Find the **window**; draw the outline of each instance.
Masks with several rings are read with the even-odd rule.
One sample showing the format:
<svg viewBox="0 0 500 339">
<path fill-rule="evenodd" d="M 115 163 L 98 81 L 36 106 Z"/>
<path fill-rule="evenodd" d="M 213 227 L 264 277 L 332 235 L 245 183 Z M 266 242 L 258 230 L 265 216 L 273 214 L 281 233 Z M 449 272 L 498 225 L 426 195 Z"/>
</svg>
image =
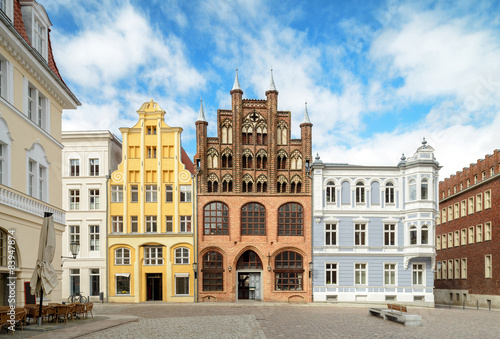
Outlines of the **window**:
<svg viewBox="0 0 500 339">
<path fill-rule="evenodd" d="M 467 215 L 467 211 L 466 208 L 467 208 L 466 204 L 466 200 L 462 200 L 461 203 L 461 217 L 465 217 Z"/>
<path fill-rule="evenodd" d="M 442 262 L 442 279 L 447 279 L 448 275 L 447 274 L 447 261 L 445 260 L 443 261 Z"/>
<path fill-rule="evenodd" d="M 458 230 L 457 230 L 455 231 L 454 232 L 454 245 L 455 247 L 460 246 L 460 235 Z"/>
<path fill-rule="evenodd" d="M 45 59 L 45 30 L 44 26 L 42 26 L 38 20 L 34 20 L 33 34 L 33 46 Z"/>
<path fill-rule="evenodd" d="M 284 154 L 279 154 L 277 160 L 277 168 L 278 170 L 282 170 L 286 169 L 286 155 Z"/>
<path fill-rule="evenodd" d="M 175 294 L 178 296 L 185 295 L 189 295 L 189 274 L 187 273 L 175 273 Z"/>
<path fill-rule="evenodd" d="M 225 150 L 225 153 L 223 153 L 221 158 L 222 162 L 222 168 L 232 168 L 233 166 L 232 159 L 232 155 L 229 150 L 226 152 Z M 257 160 L 257 168 L 266 168 L 258 165 L 262 165 L 262 161 L 260 157 L 258 155 Z"/>
<path fill-rule="evenodd" d="M 138 232 L 138 216 L 131 216 L 131 232 L 136 233 Z"/>
<path fill-rule="evenodd" d="M 138 189 L 138 185 L 131 185 L 131 190 L 130 188 L 131 194 L 131 203 L 137 203 L 138 201 L 138 194 L 139 196 Z"/>
<path fill-rule="evenodd" d="M 482 195 L 481 193 L 476 195 L 476 212 L 481 211 L 482 209 Z"/>
<path fill-rule="evenodd" d="M 366 285 L 367 283 L 367 264 L 365 263 L 355 263 L 355 285 Z"/>
<path fill-rule="evenodd" d="M 79 159 L 70 159 L 70 176 L 79 176 L 80 174 L 80 172 Z"/>
<path fill-rule="evenodd" d="M 80 294 L 80 269 L 77 269 L 74 268 L 70 269 L 70 295 Z"/>
<path fill-rule="evenodd" d="M 26 108 L 26 114 L 31 121 L 39 127 L 45 130 L 48 130 L 47 117 L 47 99 L 43 95 L 35 86 L 28 82 L 27 88 L 26 101 L 25 100 Z"/>
<path fill-rule="evenodd" d="M 470 179 L 467 179 L 466 181 L 467 187 L 470 187 Z"/>
<path fill-rule="evenodd" d="M 328 285 L 337 285 L 338 283 L 337 277 L 338 277 L 337 265 L 339 265 L 336 263 L 326 263 L 325 266 L 325 275 L 326 279 L 325 284 Z"/>
<path fill-rule="evenodd" d="M 396 285 L 396 264 L 391 263 L 387 264 L 388 263 L 384 264 L 384 285 Z"/>
<path fill-rule="evenodd" d="M 484 192 L 484 208 L 486 209 L 491 208 L 491 190 L 489 190 Z"/>
<path fill-rule="evenodd" d="M 417 199 L 416 192 L 416 181 L 413 179 L 409 181 L 409 200 L 412 201 L 416 200 Z"/>
<path fill-rule="evenodd" d="M 175 264 L 189 264 L 189 249 L 184 247 L 180 247 L 175 249 Z"/>
<path fill-rule="evenodd" d="M 483 181 L 485 179 L 486 175 L 485 171 L 482 171 L 481 176 Z"/>
<path fill-rule="evenodd" d="M 296 151 L 291 155 L 290 168 L 292 170 L 301 170 L 302 168 L 302 157 L 300 153 L 301 152 Z"/>
<path fill-rule="evenodd" d="M 467 279 L 467 258 L 462 258 L 461 261 L 461 279 Z"/>
<path fill-rule="evenodd" d="M 494 166 L 490 167 L 490 177 L 494 175 L 494 167 L 492 167 Z"/>
<path fill-rule="evenodd" d="M 492 255 L 486 255 L 485 258 L 485 278 L 492 278 Z"/>
<path fill-rule="evenodd" d="M 226 204 L 219 202 L 208 203 L 204 208 L 204 235 L 228 235 L 228 220 L 229 222 L 228 213 L 228 208 Z"/>
<path fill-rule="evenodd" d="M 396 245 L 396 225 L 394 224 L 384 224 L 384 246 L 392 246 Z"/>
<path fill-rule="evenodd" d="M 467 229 L 465 228 L 461 230 L 461 244 L 462 246 L 467 244 Z"/>
<path fill-rule="evenodd" d="M 441 262 L 439 261 L 437 262 L 436 279 L 438 280 L 442 279 L 442 266 L 440 269 L 440 266 Z"/>
<path fill-rule="evenodd" d="M 454 204 L 454 219 L 458 219 L 460 215 L 459 204 L 458 202 Z"/>
<path fill-rule="evenodd" d="M 301 205 L 296 203 L 288 203 L 279 207 L 278 224 L 278 235 L 281 236 L 303 236 L 303 209 Z"/>
<path fill-rule="evenodd" d="M 224 125 L 221 130 L 222 140 L 222 144 L 231 144 L 232 142 L 232 127 L 230 122 L 228 121 L 227 120 L 224 124 Z"/>
<path fill-rule="evenodd" d="M 213 251 L 206 253 L 203 257 L 203 267 L 202 271 L 203 279 L 203 291 L 223 291 L 223 257 L 220 253 Z"/>
<path fill-rule="evenodd" d="M 331 181 L 330 180 L 327 184 L 326 189 L 326 202 L 329 203 L 335 203 L 335 186 L 333 182 Z"/>
<path fill-rule="evenodd" d="M 337 244 L 337 224 L 325 224 L 325 245 L 330 246 L 336 246 Z"/>
<path fill-rule="evenodd" d="M 365 203 L 365 190 L 364 185 L 362 182 L 358 182 L 356 185 L 356 203 Z"/>
<path fill-rule="evenodd" d="M 421 244 L 424 245 L 428 244 L 428 233 L 429 235 L 428 227 L 427 225 L 423 225 L 421 229 Z"/>
<path fill-rule="evenodd" d="M 154 233 L 157 232 L 157 217 L 156 215 L 154 216 L 147 216 L 145 217 L 146 221 L 146 232 L 150 233 Z"/>
<path fill-rule="evenodd" d="M 90 247 L 89 250 L 92 251 L 99 251 L 100 234 L 99 231 L 99 225 L 93 225 L 89 226 L 89 243 Z"/>
<path fill-rule="evenodd" d="M 111 185 L 111 202 L 114 203 L 122 203 L 123 201 L 123 185 Z"/>
<path fill-rule="evenodd" d="M 458 192 L 457 191 L 457 188 L 455 184 L 453 188 L 454 193 Z"/>
<path fill-rule="evenodd" d="M 412 267 L 412 282 L 413 286 L 423 286 L 425 281 L 424 276 L 424 270 L 425 264 L 413 264 Z"/>
<path fill-rule="evenodd" d="M 421 183 L 421 199 L 428 199 L 428 182 L 425 178 Z"/>
<path fill-rule="evenodd" d="M 267 143 L 267 127 L 265 126 L 260 126 L 258 127 L 257 128 L 257 145 L 266 145 Z"/>
<path fill-rule="evenodd" d="M 460 259 L 455 259 L 454 262 L 454 279 L 460 279 Z"/>
<path fill-rule="evenodd" d="M 145 195 L 146 202 L 157 202 L 157 185 L 144 185 L 146 186 L 146 190 Z"/>
<path fill-rule="evenodd" d="M 482 242 L 483 240 L 483 231 L 482 224 L 476 226 L 476 242 Z"/>
<path fill-rule="evenodd" d="M 243 206 L 241 210 L 241 235 L 265 235 L 266 231 L 265 229 L 266 225 L 266 212 L 264 206 L 260 204 L 256 203 L 248 203 Z"/>
<path fill-rule="evenodd" d="M 388 184 L 387 182 L 385 193 L 385 202 L 388 204 L 392 204 L 395 202 L 394 195 L 394 187 L 393 183 L 389 182 Z"/>
<path fill-rule="evenodd" d="M 287 137 L 287 127 L 283 122 L 279 122 L 281 123 L 278 123 L 277 134 L 277 145 L 287 145 L 288 138 Z"/>
<path fill-rule="evenodd" d="M 302 256 L 298 253 L 291 251 L 286 251 L 278 254 L 275 259 L 275 289 L 279 291 L 286 290 L 303 290 L 303 271 L 304 273 Z"/>
<path fill-rule="evenodd" d="M 191 216 L 180 216 L 180 232 L 191 232 Z"/>
<path fill-rule="evenodd" d="M 417 227 L 414 225 L 413 224 L 410 228 L 410 244 L 412 245 L 416 245 L 417 243 Z"/>
<path fill-rule="evenodd" d="M 165 189 L 166 195 L 165 202 L 173 202 L 173 186 L 171 185 L 165 185 Z"/>
<path fill-rule="evenodd" d="M 452 248 L 453 246 L 453 232 L 449 232 L 448 235 L 448 248 Z"/>
<path fill-rule="evenodd" d="M 436 238 L 436 250 L 441 250 L 441 237 L 439 234 Z"/>
<path fill-rule="evenodd" d="M 442 223 L 445 223 L 446 221 L 446 208 L 443 208 L 442 211 L 441 215 L 442 219 Z"/>
<path fill-rule="evenodd" d="M 476 175 L 474 175 L 474 184 L 476 184 L 478 180 L 478 176 Z"/>
<path fill-rule="evenodd" d="M 156 146 L 147 146 L 147 158 L 156 158 Z"/>
<path fill-rule="evenodd" d="M 123 216 L 112 216 L 112 232 L 117 233 L 123 233 Z"/>
<path fill-rule="evenodd" d="M 80 226 L 74 225 L 70 225 L 69 228 L 69 243 L 75 242 L 79 244 L 80 242 Z"/>
<path fill-rule="evenodd" d="M 354 245 L 359 246 L 365 246 L 366 244 L 366 224 L 355 224 L 354 243 Z"/>
<path fill-rule="evenodd" d="M 490 241 L 492 237 L 491 236 L 491 222 L 487 222 L 486 224 L 485 222 L 484 239 L 486 241 Z"/>
<path fill-rule="evenodd" d="M 474 213 L 474 197 L 469 197 L 468 200 L 468 213 L 469 215 Z"/>
<path fill-rule="evenodd" d="M 447 238 L 446 234 L 443 234 L 442 237 L 442 245 L 441 247 L 444 251 L 447 247 L 447 243 L 446 236 Z"/>
<path fill-rule="evenodd" d="M 150 135 L 154 135 L 158 134 L 156 132 L 156 126 L 148 126 L 147 129 L 147 134 Z"/>
<path fill-rule="evenodd" d="M 89 192 L 89 209 L 94 210 L 98 210 L 99 208 L 100 199 L 99 196 L 99 189 L 90 189 Z"/>
<path fill-rule="evenodd" d="M 126 248 L 119 248 L 115 250 L 115 265 L 130 265 L 130 250 Z"/>
<path fill-rule="evenodd" d="M 116 285 L 116 289 L 115 294 L 118 295 L 130 295 L 130 274 L 126 273 L 121 273 L 119 274 L 115 274 Z"/>
<path fill-rule="evenodd" d="M 89 268 L 90 274 L 90 295 L 93 296 L 98 296 L 100 291 L 100 277 L 99 268 L 91 268 L 90 270 Z"/>
<path fill-rule="evenodd" d="M 48 184 L 48 172 L 49 164 L 45 152 L 40 144 L 36 143 L 26 153 L 27 159 L 27 194 L 43 201 L 47 201 L 49 195 L 48 192 L 49 187 Z"/>
<path fill-rule="evenodd" d="M 0 184 L 8 185 L 8 179 L 7 181 L 8 174 L 9 164 L 10 166 L 7 156 L 7 145 L 3 144 L 0 139 Z"/>
<path fill-rule="evenodd" d="M 89 175 L 92 176 L 99 176 L 99 159 L 89 159 L 89 165 L 90 171 Z"/>
<path fill-rule="evenodd" d="M 79 210 L 80 204 L 80 191 L 77 189 L 70 189 L 69 192 L 69 200 L 70 210 Z"/>
<path fill-rule="evenodd" d="M 187 185 L 180 185 L 180 202 L 191 202 L 191 186 Z"/>
<path fill-rule="evenodd" d="M 163 265 L 163 248 L 161 247 L 144 247 L 144 265 Z"/>
<path fill-rule="evenodd" d="M 474 242 L 474 226 L 470 226 L 472 227 L 469 227 L 469 244 L 473 244 Z"/>
<path fill-rule="evenodd" d="M 242 167 L 246 169 L 251 169 L 252 167 L 253 158 L 251 153 L 248 150 L 243 154 L 242 159 Z M 278 169 L 280 169 L 280 165 L 278 161 Z"/>
<path fill-rule="evenodd" d="M 260 151 L 256 156 L 256 168 L 259 169 L 266 169 L 267 167 L 267 156 L 265 152 Z M 228 163 L 231 164 L 227 167 L 231 168 L 232 166 L 232 157 L 229 155 Z"/>
<path fill-rule="evenodd" d="M 169 215 L 171 216 L 165 216 L 166 228 L 166 232 L 173 232 L 173 216 Z"/>
<path fill-rule="evenodd" d="M 451 205 L 449 206 L 448 207 L 448 221 L 452 221 L 453 219 L 453 206 Z"/>
</svg>

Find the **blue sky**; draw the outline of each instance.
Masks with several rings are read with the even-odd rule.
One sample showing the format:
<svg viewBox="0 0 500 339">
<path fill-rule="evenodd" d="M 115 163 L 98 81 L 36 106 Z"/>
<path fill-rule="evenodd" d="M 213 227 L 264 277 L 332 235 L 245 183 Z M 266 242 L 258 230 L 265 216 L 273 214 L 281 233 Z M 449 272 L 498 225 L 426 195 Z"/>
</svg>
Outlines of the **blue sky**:
<svg viewBox="0 0 500 339">
<path fill-rule="evenodd" d="M 82 103 L 80 109 L 63 113 L 63 130 L 108 129 L 120 136 L 119 127 L 131 127 L 137 120 L 136 110 L 146 101 L 153 99 L 166 111 L 166 124 L 183 127 L 182 143 L 191 158 L 195 153 L 195 122 L 202 97 L 209 126 L 209 136 L 215 136 L 216 109 L 230 109 L 230 93 L 237 67 L 244 98 L 264 99 L 272 67 L 277 90 L 279 110 L 292 111 L 292 137 L 298 137 L 306 100 L 313 127 L 313 152 L 319 154 L 324 162 L 345 162 L 362 165 L 396 165 L 402 153 L 409 157 L 419 147 L 423 137 L 436 149 L 436 158 L 443 166 L 441 180 L 500 147 L 500 3 L 492 1 L 281 1 L 71 0 L 37 0 L 45 7 L 53 25 L 51 36 L 55 59 L 63 78 Z"/>
</svg>

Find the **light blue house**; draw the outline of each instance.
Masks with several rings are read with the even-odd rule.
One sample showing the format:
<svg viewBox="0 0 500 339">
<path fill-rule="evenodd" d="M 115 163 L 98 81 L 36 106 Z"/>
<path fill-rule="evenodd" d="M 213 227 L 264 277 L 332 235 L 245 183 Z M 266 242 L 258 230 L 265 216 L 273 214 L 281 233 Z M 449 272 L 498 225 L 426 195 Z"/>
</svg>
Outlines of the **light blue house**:
<svg viewBox="0 0 500 339">
<path fill-rule="evenodd" d="M 357 302 L 368 302 L 381 303 L 390 302 L 434 305 L 435 238 L 435 221 L 438 214 L 438 172 L 440 167 L 434 156 L 434 149 L 424 140 L 414 155 L 409 158 L 402 157 L 397 166 L 361 166 L 345 164 L 323 163 L 318 156 L 312 165 L 313 185 L 313 291 L 314 301 Z"/>
</svg>

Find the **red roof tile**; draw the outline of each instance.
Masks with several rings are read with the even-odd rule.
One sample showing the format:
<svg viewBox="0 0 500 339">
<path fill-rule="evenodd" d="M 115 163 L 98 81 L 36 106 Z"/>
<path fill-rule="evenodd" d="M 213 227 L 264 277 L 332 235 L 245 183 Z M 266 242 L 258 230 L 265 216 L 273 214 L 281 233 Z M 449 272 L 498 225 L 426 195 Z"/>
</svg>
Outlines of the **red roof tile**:
<svg viewBox="0 0 500 339">
<path fill-rule="evenodd" d="M 193 163 L 183 148 L 181 146 L 181 160 L 182 162 L 185 166 L 187 170 L 194 174 L 195 172 Z"/>
</svg>

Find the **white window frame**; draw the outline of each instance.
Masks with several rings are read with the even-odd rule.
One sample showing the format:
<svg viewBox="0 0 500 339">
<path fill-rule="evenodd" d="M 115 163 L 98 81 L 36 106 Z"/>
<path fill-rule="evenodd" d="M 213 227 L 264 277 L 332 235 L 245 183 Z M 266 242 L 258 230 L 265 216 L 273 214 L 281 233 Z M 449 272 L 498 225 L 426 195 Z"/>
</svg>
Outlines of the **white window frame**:
<svg viewBox="0 0 500 339">
<path fill-rule="evenodd" d="M 80 208 L 80 190 L 78 189 L 69 189 L 68 192 L 69 206 L 69 210 L 79 210 Z"/>
<path fill-rule="evenodd" d="M 123 203 L 123 185 L 111 185 L 111 202 L 114 203 Z"/>
<path fill-rule="evenodd" d="M 157 216 L 155 215 L 148 215 L 150 216 L 145 216 L 145 232 L 148 233 L 156 233 L 158 232 L 157 221 Z"/>
<path fill-rule="evenodd" d="M 139 186 L 134 184 L 130 186 L 130 202 L 133 203 L 138 203 L 139 199 Z"/>
<path fill-rule="evenodd" d="M 11 104 L 13 104 L 14 98 L 13 72 L 13 64 L 11 63 L 5 58 L 0 53 L 0 96 Z"/>
<path fill-rule="evenodd" d="M 145 185 L 145 201 L 148 202 L 156 203 L 157 201 L 157 185 L 155 184 L 149 184 Z"/>
<path fill-rule="evenodd" d="M 477 226 L 476 224 L 476 240 L 475 238 L 476 243 L 479 242 L 483 242 L 483 226 L 482 224 L 478 224 Z"/>
<path fill-rule="evenodd" d="M 131 250 L 127 248 L 119 248 L 114 251 L 115 255 L 115 265 L 121 266 L 126 265 L 131 265 Z"/>
<path fill-rule="evenodd" d="M 100 191 L 99 189 L 91 188 L 93 189 L 89 189 L 89 210 L 99 210 L 100 208 Z"/>
<path fill-rule="evenodd" d="M 120 295 L 129 296 L 131 295 L 131 286 L 130 273 L 118 273 L 116 274 L 115 275 L 115 294 L 116 296 Z M 122 291 L 118 291 L 118 280 L 119 276 L 121 278 L 127 278 L 128 282 L 128 293 L 121 293 L 123 290 Z"/>
<path fill-rule="evenodd" d="M 409 182 L 409 201 L 413 201 L 417 200 L 417 190 L 416 188 L 417 184 L 415 179 L 411 179 Z"/>
<path fill-rule="evenodd" d="M 461 244 L 462 246 L 467 245 L 468 238 L 467 235 L 467 228 L 463 228 L 462 230 L 461 228 Z"/>
<path fill-rule="evenodd" d="M 468 230 L 468 242 L 469 244 L 473 244 L 475 241 L 475 228 L 474 226 L 470 226 Z"/>
<path fill-rule="evenodd" d="M 99 251 L 100 249 L 100 226 L 98 225 L 89 225 L 89 251 Z"/>
<path fill-rule="evenodd" d="M 175 256 L 174 263 L 177 265 L 186 265 L 190 264 L 190 252 L 189 248 L 185 247 L 179 247 L 174 250 L 174 258 Z"/>
<path fill-rule="evenodd" d="M 468 215 L 470 215 L 474 213 L 474 196 L 472 196 L 468 198 Z"/>
<path fill-rule="evenodd" d="M 178 296 L 189 296 L 190 294 L 190 282 L 189 273 L 174 273 L 175 283 L 175 295 Z M 178 279 L 187 279 L 187 285 L 186 285 L 188 289 L 187 293 L 178 293 L 177 289 L 178 285 Z"/>
<path fill-rule="evenodd" d="M 100 172 L 99 162 L 99 158 L 90 158 L 89 161 L 89 176 L 99 176 Z"/>
<path fill-rule="evenodd" d="M 383 240 L 383 246 L 397 246 L 397 232 L 396 234 L 397 227 L 396 229 L 396 224 L 392 223 L 384 223 Z M 388 235 L 389 239 L 389 243 L 392 235 L 394 240 L 394 244 L 389 244 L 386 242 L 387 238 Z"/>
<path fill-rule="evenodd" d="M 80 268 L 70 268 L 69 271 L 69 290 L 71 295 L 77 294 L 81 292 L 81 283 Z M 74 291 L 73 288 L 74 285 L 78 285 L 78 286 L 80 290 L 78 291 Z M 73 281 L 76 279 L 79 281 L 77 283 Z"/>
<path fill-rule="evenodd" d="M 89 295 L 92 296 L 99 296 L 99 293 L 101 288 L 100 283 L 101 285 L 100 273 L 100 269 L 98 268 L 89 268 Z M 97 276 L 98 278 L 99 285 L 99 289 L 97 292 L 97 294 L 92 292 L 92 278 Z M 97 270 L 97 273 L 94 272 L 94 270 Z"/>
<path fill-rule="evenodd" d="M 335 196 L 336 192 L 335 185 L 333 181 L 328 181 L 326 186 L 325 193 L 325 200 L 328 205 L 328 203 L 332 204 L 336 202 L 336 198 Z"/>
<path fill-rule="evenodd" d="M 30 149 L 26 151 L 26 180 L 27 194 L 35 198 L 48 203 L 49 191 L 49 173 L 50 165 L 46 156 L 45 151 L 39 143 L 35 143 Z"/>
<path fill-rule="evenodd" d="M 367 246 L 368 244 L 367 224 L 365 223 L 356 223 L 354 226 L 354 246 Z"/>
<path fill-rule="evenodd" d="M 413 263 L 412 266 L 412 286 L 426 286 L 426 264 L 424 263 Z M 415 279 L 417 280 L 415 283 Z"/>
<path fill-rule="evenodd" d="M 485 255 L 485 278 L 490 279 L 488 278 L 492 278 L 492 256 L 490 253 L 489 255 Z"/>
<path fill-rule="evenodd" d="M 0 183 L 7 186 L 11 186 L 11 148 L 12 140 L 7 123 L 1 116 L 0 119 L 0 146 L 1 150 L 0 161 L 1 165 L 0 172 L 1 172 L 0 179 Z"/>
<path fill-rule="evenodd" d="M 139 232 L 139 226 L 138 217 L 137 215 L 134 215 L 130 216 L 131 233 L 135 233 Z M 135 231 L 134 229 L 135 227 Z"/>
<path fill-rule="evenodd" d="M 117 215 L 119 216 L 112 216 L 112 233 L 122 233 L 124 232 L 123 223 L 123 216 Z"/>
<path fill-rule="evenodd" d="M 192 189 L 191 185 L 179 185 L 180 202 L 191 202 L 192 200 Z"/>
<path fill-rule="evenodd" d="M 68 225 L 68 240 L 70 245 L 73 242 L 80 244 L 80 235 L 81 237 L 80 229 L 80 225 Z M 69 252 L 69 247 L 68 250 Z"/>
<path fill-rule="evenodd" d="M 393 286 L 397 285 L 397 270 L 398 266 L 397 263 L 385 263 L 383 264 L 384 276 L 383 275 L 384 282 L 384 286 Z M 387 282 L 387 273 L 389 273 L 389 282 Z"/>
<path fill-rule="evenodd" d="M 385 192 L 385 203 L 388 204 L 394 204 L 395 202 L 395 188 L 393 183 L 392 182 L 388 182 L 386 185 Z"/>
<path fill-rule="evenodd" d="M 486 222 L 485 224 L 484 237 L 484 241 L 491 241 L 492 237 L 492 235 L 491 222 Z"/>
<path fill-rule="evenodd" d="M 165 190 L 166 194 L 165 197 L 165 201 L 166 203 L 173 202 L 173 185 L 168 184 L 166 185 L 165 186 Z"/>
<path fill-rule="evenodd" d="M 159 266 L 163 265 L 164 261 L 163 256 L 163 247 L 161 246 L 145 246 L 144 249 L 144 265 L 147 266 Z"/>
<path fill-rule="evenodd" d="M 366 190 L 363 182 L 357 182 L 355 186 L 355 200 L 357 204 L 362 204 L 366 203 Z"/>
<path fill-rule="evenodd" d="M 460 279 L 460 272 L 461 274 L 460 267 L 460 259 L 455 259 L 454 262 L 454 279 Z"/>
<path fill-rule="evenodd" d="M 428 200 L 429 198 L 429 184 L 427 179 L 423 179 L 421 182 L 420 199 L 423 200 Z"/>
<path fill-rule="evenodd" d="M 192 223 L 191 216 L 180 216 L 180 228 L 179 232 L 186 233 L 191 233 L 192 231 Z"/>
<path fill-rule="evenodd" d="M 339 277 L 339 263 L 335 262 L 327 262 L 329 263 L 325 263 L 325 285 L 328 286 L 334 286 L 338 285 Z M 336 277 L 334 282 L 331 281 L 333 281 L 332 277 Z M 330 283 L 327 282 L 330 280 Z"/>
<path fill-rule="evenodd" d="M 367 286 L 368 284 L 368 263 L 354 263 L 354 285 L 357 286 Z"/>
<path fill-rule="evenodd" d="M 31 83 L 24 77 L 25 97 L 25 109 L 24 109 L 26 117 L 33 122 L 36 126 L 50 133 L 50 105 L 49 100 L 35 85 Z"/>
<path fill-rule="evenodd" d="M 491 190 L 488 190 L 484 192 L 484 209 L 488 209 L 491 208 Z"/>
<path fill-rule="evenodd" d="M 462 258 L 461 261 L 461 279 L 467 279 L 467 258 Z"/>
<path fill-rule="evenodd" d="M 80 176 L 80 159 L 69 159 L 69 176 L 71 177 L 75 177 Z"/>
<path fill-rule="evenodd" d="M 467 202 L 465 199 L 461 201 L 461 217 L 465 217 L 467 214 Z"/>
<path fill-rule="evenodd" d="M 172 215 L 166 215 L 165 218 L 165 225 L 166 225 L 165 229 L 166 233 L 170 233 L 174 232 L 174 228 L 173 217 Z M 170 231 L 169 229 L 170 227 Z"/>
<path fill-rule="evenodd" d="M 476 195 L 476 212 L 481 211 L 482 211 L 483 208 L 482 193 L 480 193 Z"/>
<path fill-rule="evenodd" d="M 436 240 L 436 250 L 441 250 L 441 236 L 439 235 L 437 235 Z"/>
<path fill-rule="evenodd" d="M 325 246 L 338 246 L 338 237 L 337 224 L 335 223 L 325 223 Z"/>
</svg>

